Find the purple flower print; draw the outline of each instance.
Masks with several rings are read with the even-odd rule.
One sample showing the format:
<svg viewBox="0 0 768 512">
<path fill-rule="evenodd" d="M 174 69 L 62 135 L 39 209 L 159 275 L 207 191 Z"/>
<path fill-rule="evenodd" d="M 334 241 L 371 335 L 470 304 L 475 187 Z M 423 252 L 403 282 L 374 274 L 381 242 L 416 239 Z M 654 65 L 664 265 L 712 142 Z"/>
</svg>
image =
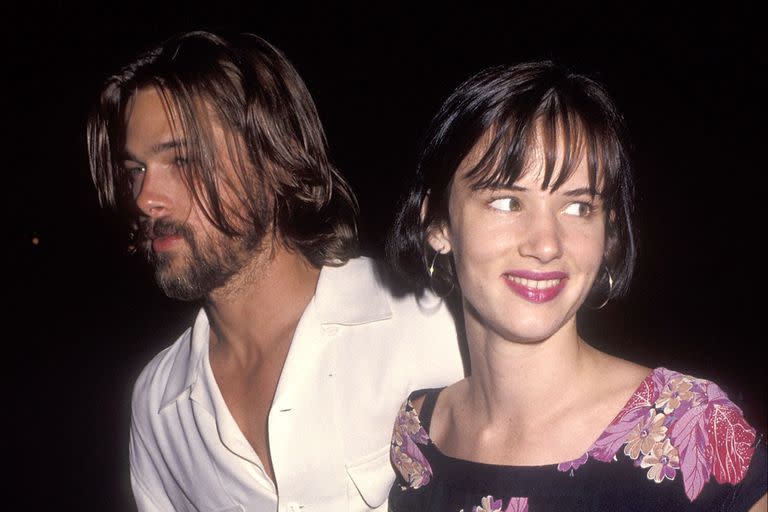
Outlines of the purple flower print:
<svg viewBox="0 0 768 512">
<path fill-rule="evenodd" d="M 661 443 L 657 443 L 650 454 L 645 455 L 641 463 L 642 468 L 650 468 L 647 475 L 648 479 L 660 483 L 665 479 L 674 480 L 676 474 L 676 470 L 679 469 L 679 459 L 678 450 L 672 446 L 668 439 Z"/>
<path fill-rule="evenodd" d="M 588 458 L 588 454 L 584 453 L 582 456 L 576 459 L 558 464 L 557 469 L 562 472 L 567 472 L 565 471 L 571 470 L 571 475 L 573 475 L 573 470 L 575 470 L 587 462 Z"/>
<path fill-rule="evenodd" d="M 409 400 L 405 402 L 401 408 L 395 423 L 390 450 L 390 457 L 394 466 L 411 488 L 417 489 L 429 483 L 433 473 L 430 465 L 416 444 L 426 445 L 429 441 L 429 437 L 421 425 L 417 414 Z"/>
</svg>

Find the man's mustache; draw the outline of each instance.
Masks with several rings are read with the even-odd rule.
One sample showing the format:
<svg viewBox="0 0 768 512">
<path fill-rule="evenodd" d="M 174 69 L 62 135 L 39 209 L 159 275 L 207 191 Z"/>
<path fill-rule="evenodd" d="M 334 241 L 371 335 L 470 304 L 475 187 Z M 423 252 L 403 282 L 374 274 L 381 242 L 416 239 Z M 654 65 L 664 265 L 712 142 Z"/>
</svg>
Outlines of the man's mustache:
<svg viewBox="0 0 768 512">
<path fill-rule="evenodd" d="M 189 243 L 193 242 L 192 230 L 184 223 L 168 219 L 141 219 L 139 227 L 140 245 L 150 252 L 151 242 L 154 239 L 177 235 L 182 237 Z"/>
</svg>

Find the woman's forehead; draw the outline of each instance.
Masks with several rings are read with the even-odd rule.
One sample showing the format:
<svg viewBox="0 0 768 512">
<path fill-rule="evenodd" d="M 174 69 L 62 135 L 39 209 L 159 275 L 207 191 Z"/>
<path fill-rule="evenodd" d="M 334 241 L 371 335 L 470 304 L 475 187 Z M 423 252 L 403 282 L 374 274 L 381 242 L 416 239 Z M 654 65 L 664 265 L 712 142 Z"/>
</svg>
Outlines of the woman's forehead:
<svg viewBox="0 0 768 512">
<path fill-rule="evenodd" d="M 514 142 L 489 130 L 480 137 L 463 159 L 455 174 L 456 181 L 466 181 L 472 188 L 509 188 L 515 185 L 520 186 L 524 183 L 529 187 L 536 184 L 540 188 L 560 188 L 566 184 L 592 188 L 592 181 L 599 182 L 594 185 L 598 189 L 603 175 L 597 164 L 601 158 L 591 158 L 584 137 L 567 137 L 561 131 L 560 136 L 547 137 L 540 128 L 521 144 L 515 144 L 517 151 L 510 150 Z"/>
</svg>

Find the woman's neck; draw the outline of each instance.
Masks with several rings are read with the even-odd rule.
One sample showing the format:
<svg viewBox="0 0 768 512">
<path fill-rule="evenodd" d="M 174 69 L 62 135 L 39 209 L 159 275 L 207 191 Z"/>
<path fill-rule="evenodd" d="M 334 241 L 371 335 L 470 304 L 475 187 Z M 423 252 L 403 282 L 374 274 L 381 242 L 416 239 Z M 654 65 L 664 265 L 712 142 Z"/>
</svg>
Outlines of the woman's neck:
<svg viewBox="0 0 768 512">
<path fill-rule="evenodd" d="M 647 369 L 622 360 L 596 350 L 578 336 L 574 317 L 549 338 L 536 341 L 507 339 L 468 315 L 464 315 L 471 363 L 471 376 L 447 389 L 438 401 L 430 428 L 430 436 L 443 452 L 456 458 L 486 463 L 523 466 L 551 464 L 575 459 L 582 455 L 602 433 L 647 374 Z"/>
<path fill-rule="evenodd" d="M 486 328 L 471 321 L 467 321 L 467 334 L 472 372 L 467 381 L 467 390 L 469 401 L 481 422 L 507 424 L 513 419 L 516 424 L 535 424 L 546 416 L 574 401 L 579 396 L 581 384 L 588 385 L 599 363 L 600 353 L 591 347 L 578 336 L 574 318 L 557 332 L 546 340 L 531 342 L 510 341 Z"/>
</svg>

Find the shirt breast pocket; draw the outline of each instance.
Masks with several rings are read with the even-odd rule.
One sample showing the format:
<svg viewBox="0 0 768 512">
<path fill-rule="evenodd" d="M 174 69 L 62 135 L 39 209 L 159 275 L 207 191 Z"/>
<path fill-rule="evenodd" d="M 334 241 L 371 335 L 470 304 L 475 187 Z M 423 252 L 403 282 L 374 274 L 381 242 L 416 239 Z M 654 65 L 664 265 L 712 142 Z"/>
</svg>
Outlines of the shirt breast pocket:
<svg viewBox="0 0 768 512">
<path fill-rule="evenodd" d="M 390 462 L 390 447 L 388 445 L 351 463 L 346 464 L 346 470 L 353 485 L 350 491 L 349 502 L 351 511 L 374 509 L 385 506 L 389 490 L 395 478 L 395 474 Z"/>
</svg>

